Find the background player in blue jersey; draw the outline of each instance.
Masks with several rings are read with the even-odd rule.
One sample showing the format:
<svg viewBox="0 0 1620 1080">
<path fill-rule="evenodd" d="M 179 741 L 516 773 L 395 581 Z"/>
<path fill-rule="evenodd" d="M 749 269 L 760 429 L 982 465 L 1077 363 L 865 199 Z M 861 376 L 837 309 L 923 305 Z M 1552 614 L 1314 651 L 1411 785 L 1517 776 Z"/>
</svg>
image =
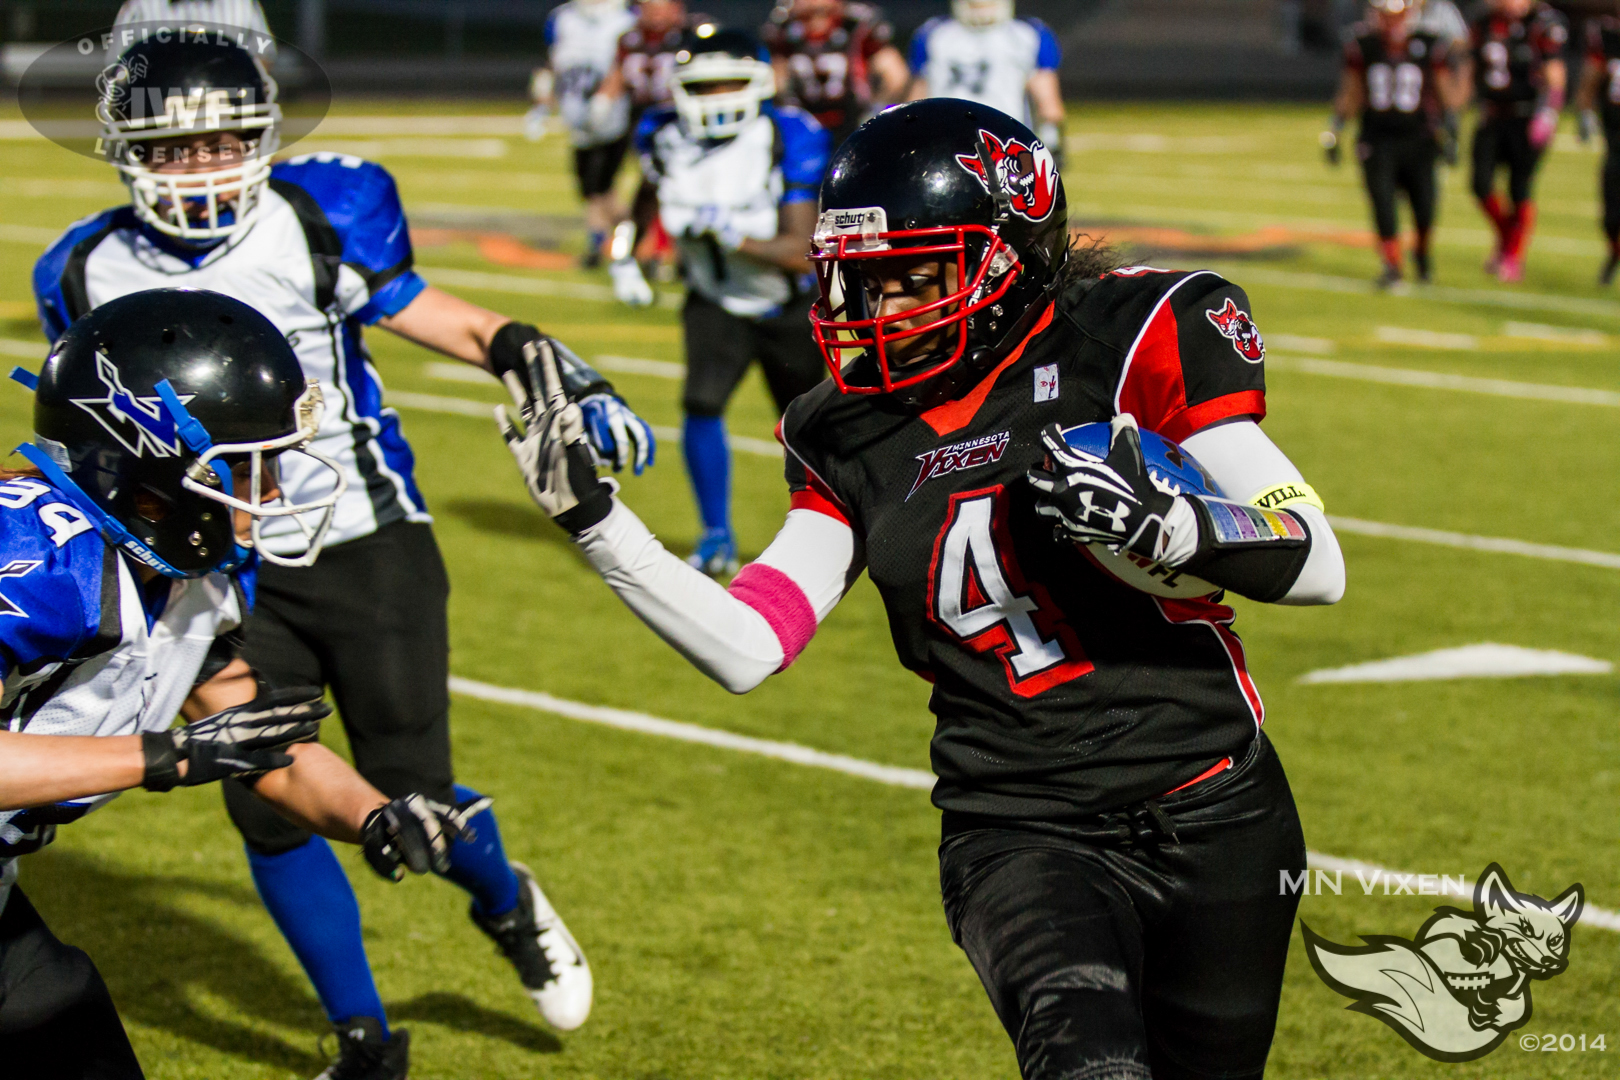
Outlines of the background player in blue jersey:
<svg viewBox="0 0 1620 1080">
<path fill-rule="evenodd" d="M 952 16 L 929 19 L 912 37 L 908 57 L 913 80 L 909 98 L 946 97 L 976 101 L 1015 117 L 1034 130 L 1061 165 L 1063 123 L 1065 114 L 1057 70 L 1061 62 L 1061 49 L 1055 33 L 1038 18 L 1015 18 L 1013 0 L 952 0 Z"/>
<path fill-rule="evenodd" d="M 390 800 L 314 739 L 328 709 L 317 686 L 269 690 L 237 654 L 253 591 L 253 565 L 264 522 L 275 516 L 309 520 L 308 559 L 318 556 L 332 498 L 297 504 L 281 499 L 275 480 L 282 460 L 303 457 L 340 477 L 336 464 L 313 448 L 324 403 L 278 330 L 246 304 L 206 291 L 155 290 L 113 300 L 79 322 L 58 342 L 39 377 L 18 370 L 13 378 L 36 389 L 33 443 L 18 447 L 27 464 L 0 471 L 0 803 L 0 1069 L 14 1078 L 124 1080 L 142 1075 L 105 984 L 87 954 L 56 939 L 17 884 L 18 858 L 51 843 L 58 825 L 76 820 L 129 787 L 161 791 L 233 778 L 287 818 L 330 838 L 363 844 L 369 862 L 386 877 L 448 869 L 449 843 L 488 800 L 448 807 L 412 794 Z M 188 723 L 170 731 L 177 711 Z"/>
<path fill-rule="evenodd" d="M 210 42 L 152 41 L 131 47 L 106 92 L 106 145 L 131 194 L 131 203 L 76 223 L 38 262 L 33 279 L 43 327 L 53 342 L 78 318 L 109 300 L 145 288 L 180 285 L 211 289 L 253 304 L 276 324 L 329 404 L 314 446 L 338 464 L 348 486 L 340 492 L 331 471 L 290 460 L 281 473 L 281 489 L 301 504 L 336 494 L 325 559 L 313 567 L 300 555 L 308 541 L 294 521 L 280 518 L 262 528 L 259 603 L 246 629 L 245 657 L 274 684 L 331 686 L 361 774 L 390 796 L 417 790 L 447 804 L 476 794 L 453 783 L 449 735 L 447 579 L 397 415 L 382 405 L 382 387 L 363 344 L 362 329 L 373 323 L 450 356 L 499 372 L 520 367 L 523 344 L 541 339 L 540 331 L 433 289 L 414 272 L 407 225 L 393 180 L 383 168 L 356 158 L 316 154 L 270 166 L 279 128 L 274 84 L 246 51 Z M 254 879 L 269 911 L 311 978 L 343 1046 L 336 1076 L 403 1077 L 404 1060 L 380 1064 L 390 1036 L 362 942 L 358 908 L 347 878 L 325 842 L 267 809 L 240 784 L 225 785 L 227 808 L 245 839 Z M 455 844 L 446 876 L 472 893 L 472 920 L 501 947 L 547 1020 L 563 1030 L 579 1026 L 589 1011 L 592 979 L 581 952 L 527 869 L 506 859 L 494 817 L 485 812 L 476 823 L 478 842 Z M 653 437 L 597 373 L 577 362 L 569 375 L 592 417 L 604 458 L 640 469 L 652 459 Z M 222 92 L 227 108 L 142 114 L 137 110 L 176 86 L 199 96 Z"/>
<path fill-rule="evenodd" d="M 688 292 L 682 315 L 688 368 L 683 394 L 683 447 L 704 530 L 691 562 L 712 575 L 735 572 L 738 557 L 730 516 L 730 456 L 723 414 L 732 393 L 752 362 L 759 359 L 778 409 L 819 382 L 823 372 L 806 320 L 811 298 L 806 257 L 815 220 L 817 192 L 829 158 L 829 137 L 813 118 L 796 108 L 771 106 L 775 86 L 772 68 L 756 41 L 743 31 L 725 30 L 688 37 L 672 75 L 673 107 L 649 111 L 637 128 L 636 141 L 646 175 L 656 181 L 662 224 L 677 243 Z"/>
</svg>

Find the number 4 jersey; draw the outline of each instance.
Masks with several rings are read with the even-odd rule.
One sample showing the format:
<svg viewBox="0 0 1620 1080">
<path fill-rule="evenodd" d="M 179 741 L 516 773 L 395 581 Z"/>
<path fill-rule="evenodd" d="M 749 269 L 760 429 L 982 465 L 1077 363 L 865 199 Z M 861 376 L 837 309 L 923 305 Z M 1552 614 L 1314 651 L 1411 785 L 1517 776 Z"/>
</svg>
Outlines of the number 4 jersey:
<svg viewBox="0 0 1620 1080">
<path fill-rule="evenodd" d="M 918 415 L 902 411 L 878 396 L 841 395 L 830 380 L 792 403 L 780 428 L 794 506 L 846 520 L 864 545 L 869 573 L 884 601 L 900 661 L 933 684 L 935 801 L 942 809 L 1003 818 L 1062 820 L 1162 795 L 1241 752 L 1255 736 L 1264 715 L 1227 608 L 1206 598 L 1151 595 L 1124 584 L 1073 544 L 1055 539 L 1050 519 L 1038 517 L 1024 472 L 1044 458 L 1038 435 L 1051 422 L 1068 427 L 1131 412 L 1142 426 L 1176 441 L 1223 419 L 1264 416 L 1263 341 L 1250 319 L 1244 292 L 1212 273 L 1129 268 L 1069 285 L 1024 341 L 968 396 Z"/>
</svg>

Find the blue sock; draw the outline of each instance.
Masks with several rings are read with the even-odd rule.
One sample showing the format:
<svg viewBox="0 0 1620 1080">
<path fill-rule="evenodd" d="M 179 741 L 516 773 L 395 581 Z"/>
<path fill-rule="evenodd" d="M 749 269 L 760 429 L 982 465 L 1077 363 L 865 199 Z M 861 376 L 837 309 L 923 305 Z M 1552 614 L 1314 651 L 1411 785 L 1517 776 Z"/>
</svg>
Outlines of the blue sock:
<svg viewBox="0 0 1620 1080">
<path fill-rule="evenodd" d="M 330 1020 L 336 1025 L 358 1016 L 373 1017 L 382 1023 L 384 1037 L 389 1036 L 386 1018 L 363 945 L 358 906 L 351 885 L 329 844 L 318 835 L 299 847 L 274 856 L 246 850 L 254 882 L 267 909 L 308 975 Z"/>
<path fill-rule="evenodd" d="M 471 842 L 458 841 L 451 846 L 451 866 L 445 876 L 471 894 L 481 914 L 488 916 L 500 915 L 513 909 L 518 903 L 519 884 L 504 851 L 498 826 L 492 809 L 486 809 L 471 819 L 470 825 L 476 836 Z M 454 789 L 458 802 L 479 798 L 479 793 L 457 783 Z"/>
<path fill-rule="evenodd" d="M 731 462 L 724 418 L 719 416 L 689 416 L 685 418 L 683 432 L 683 452 L 705 530 L 730 528 L 730 472 Z"/>
</svg>

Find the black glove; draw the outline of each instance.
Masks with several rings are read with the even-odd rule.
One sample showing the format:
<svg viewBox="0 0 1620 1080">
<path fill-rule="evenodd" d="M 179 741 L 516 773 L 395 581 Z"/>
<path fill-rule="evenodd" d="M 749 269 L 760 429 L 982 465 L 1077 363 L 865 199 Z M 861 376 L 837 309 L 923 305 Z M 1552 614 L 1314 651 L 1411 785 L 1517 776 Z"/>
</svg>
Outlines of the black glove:
<svg viewBox="0 0 1620 1080">
<path fill-rule="evenodd" d="M 491 798 L 482 797 L 449 806 L 414 793 L 393 800 L 371 812 L 362 828 L 361 841 L 366 860 L 380 876 L 396 882 L 403 879 L 405 870 L 418 874 L 433 872 L 443 874 L 450 868 L 450 844 L 459 838 L 474 839 L 467 822 L 492 804 Z"/>
<path fill-rule="evenodd" d="M 1159 490 L 1149 477 L 1135 420 L 1129 413 L 1114 417 L 1109 452 L 1100 463 L 1068 447 L 1059 424 L 1050 424 L 1040 433 L 1051 467 L 1030 469 L 1026 479 L 1040 494 L 1036 501 L 1037 513 L 1054 519 L 1057 535 L 1084 544 L 1099 544 L 1156 561 L 1163 555 L 1161 539 L 1165 521 L 1176 498 Z"/>
<path fill-rule="evenodd" d="M 510 373 L 517 378 L 527 393 L 534 395 L 537 388 L 530 381 L 529 370 L 524 358 L 524 345 L 550 342 L 557 359 L 557 365 L 563 388 L 570 401 L 579 402 L 589 395 L 600 393 L 617 395 L 611 382 L 575 354 L 565 345 L 556 339 L 544 334 L 534 326 L 513 321 L 505 324 L 493 336 L 488 353 L 491 370 L 499 379 Z"/>
<path fill-rule="evenodd" d="M 142 743 L 145 765 L 142 787 L 155 791 L 167 791 L 177 786 L 194 786 L 232 777 L 251 777 L 292 764 L 293 758 L 280 751 L 294 743 L 311 740 L 318 734 L 320 721 L 332 713 L 317 686 L 271 691 L 246 704 L 227 709 L 187 725 L 166 731 L 142 733 Z M 189 762 L 185 776 L 181 777 L 178 766 L 181 761 Z"/>
</svg>

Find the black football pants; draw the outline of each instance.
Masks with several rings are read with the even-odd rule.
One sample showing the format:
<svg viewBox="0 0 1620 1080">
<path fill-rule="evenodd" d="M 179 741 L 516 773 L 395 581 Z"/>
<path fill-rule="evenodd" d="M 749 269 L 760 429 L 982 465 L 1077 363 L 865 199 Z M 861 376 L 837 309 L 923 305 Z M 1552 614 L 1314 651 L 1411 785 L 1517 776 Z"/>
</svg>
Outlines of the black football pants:
<svg viewBox="0 0 1620 1080">
<path fill-rule="evenodd" d="M 683 410 L 691 416 L 719 416 L 753 361 L 758 358 L 779 413 L 796 397 L 814 387 L 828 373 L 811 333 L 808 314 L 812 299 L 808 294 L 791 302 L 776 316 L 754 320 L 731 314 L 717 304 L 692 291 L 688 293 L 682 313 L 688 371 L 683 392 Z"/>
<path fill-rule="evenodd" d="M 1431 137 L 1424 135 L 1413 138 L 1369 140 L 1361 145 L 1362 169 L 1379 238 L 1390 241 L 1398 236 L 1397 196 L 1402 190 L 1406 193 L 1412 212 L 1414 228 L 1419 232 L 1427 232 L 1433 224 L 1437 199 L 1436 169 L 1437 147 Z"/>
<path fill-rule="evenodd" d="M 1306 850 L 1292 795 L 1275 753 L 1262 735 L 1240 765 L 1198 786 L 1157 801 L 1176 836 L 1129 843 L 1114 839 L 1110 823 L 1054 831 L 984 826 L 989 821 L 948 815 L 940 855 L 943 902 L 952 934 L 974 965 L 1015 1048 L 1024 1080 L 1240 1080 L 1262 1076 L 1273 1035 L 1297 896 L 1281 889 L 1280 871 L 1301 872 Z M 1137 807 L 1137 824 L 1153 820 Z"/>
<path fill-rule="evenodd" d="M 1603 228 L 1605 236 L 1612 242 L 1620 237 L 1620 131 L 1611 131 L 1606 133 L 1608 149 L 1604 161 L 1601 174 L 1601 183 L 1603 206 Z"/>
<path fill-rule="evenodd" d="M 275 687 L 330 686 L 360 774 L 390 798 L 416 792 L 446 803 L 454 803 L 449 732 L 447 574 L 429 524 L 396 522 L 369 535 L 325 548 L 314 565 L 297 569 L 260 564 L 255 609 L 246 626 L 245 659 Z M 311 834 L 280 817 L 238 781 L 223 781 L 227 809 L 250 848 L 272 856 L 303 845 Z"/>
<path fill-rule="evenodd" d="M 144 1076 L 102 977 L 86 953 L 57 939 L 19 888 L 13 887 L 0 920 L 0 1076 L 31 1080 L 139 1080 Z"/>
<path fill-rule="evenodd" d="M 1529 139 L 1529 118 L 1508 116 L 1482 119 L 1476 128 L 1472 146 L 1472 188 L 1477 199 L 1484 201 L 1492 194 L 1498 169 L 1506 166 L 1509 173 L 1509 198 L 1516 205 L 1530 199 L 1533 177 L 1543 152 L 1532 146 Z"/>
</svg>

